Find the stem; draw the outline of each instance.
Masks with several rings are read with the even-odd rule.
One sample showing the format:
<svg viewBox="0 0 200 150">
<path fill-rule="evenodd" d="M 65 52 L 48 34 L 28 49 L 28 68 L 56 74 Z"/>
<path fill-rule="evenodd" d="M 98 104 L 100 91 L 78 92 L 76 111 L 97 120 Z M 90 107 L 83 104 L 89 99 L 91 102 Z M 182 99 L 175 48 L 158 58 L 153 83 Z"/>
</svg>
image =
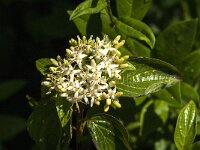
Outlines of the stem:
<svg viewBox="0 0 200 150">
<path fill-rule="evenodd" d="M 106 0 L 107 4 L 108 4 L 107 9 L 106 9 L 110 18 L 111 22 L 111 26 L 114 26 L 114 22 L 112 12 L 110 5 L 110 0 Z"/>
</svg>

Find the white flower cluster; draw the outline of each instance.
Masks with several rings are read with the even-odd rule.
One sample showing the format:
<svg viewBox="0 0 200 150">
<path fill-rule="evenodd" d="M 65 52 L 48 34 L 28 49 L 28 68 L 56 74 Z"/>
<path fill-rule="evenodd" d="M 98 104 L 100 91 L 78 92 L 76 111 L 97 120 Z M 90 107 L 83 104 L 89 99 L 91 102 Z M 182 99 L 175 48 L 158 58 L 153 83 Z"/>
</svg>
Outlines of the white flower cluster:
<svg viewBox="0 0 200 150">
<path fill-rule="evenodd" d="M 121 53 L 117 49 L 124 44 L 125 40 L 119 41 L 121 36 L 117 36 L 112 42 L 108 40 L 108 36 L 104 36 L 103 40 L 100 40 L 97 36 L 96 40 L 91 37 L 87 40 L 85 36 L 81 39 L 79 36 L 77 41 L 73 39 L 69 41 L 71 45 L 70 49 L 66 49 L 66 58 L 63 59 L 59 56 L 57 56 L 57 60 L 51 59 L 53 65 L 49 68 L 49 72 L 46 77 L 42 84 L 49 87 L 49 94 L 53 90 L 57 91 L 61 97 L 66 97 L 67 100 L 74 103 L 82 102 L 88 104 L 92 107 L 95 102 L 96 105 L 100 105 L 101 100 L 105 100 L 104 110 L 106 113 L 109 109 L 109 106 L 112 106 L 116 108 L 120 108 L 122 106 L 119 102 L 118 97 L 122 96 L 123 92 L 117 92 L 116 87 L 116 82 L 121 79 L 120 73 L 122 68 L 126 68 L 129 64 L 124 63 L 128 58 L 128 56 L 120 57 Z"/>
</svg>

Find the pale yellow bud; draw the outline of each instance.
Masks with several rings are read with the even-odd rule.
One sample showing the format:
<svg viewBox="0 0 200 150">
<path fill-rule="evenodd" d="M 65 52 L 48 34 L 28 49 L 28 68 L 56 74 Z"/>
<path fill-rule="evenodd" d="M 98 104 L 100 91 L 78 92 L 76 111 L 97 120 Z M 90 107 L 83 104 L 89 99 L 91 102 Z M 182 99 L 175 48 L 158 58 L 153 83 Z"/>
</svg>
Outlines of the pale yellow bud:
<svg viewBox="0 0 200 150">
<path fill-rule="evenodd" d="M 106 105 L 111 105 L 112 100 L 110 99 L 106 99 Z"/>
<path fill-rule="evenodd" d="M 119 101 L 113 101 L 114 106 L 118 107 L 116 108 L 121 108 L 121 103 L 120 105 Z"/>
<path fill-rule="evenodd" d="M 53 72 L 54 72 L 58 69 L 55 67 L 50 67 L 49 70 Z"/>
<path fill-rule="evenodd" d="M 55 59 L 51 58 L 50 61 L 56 66 L 58 66 L 58 63 Z"/>
<path fill-rule="evenodd" d="M 104 112 L 108 112 L 109 109 L 109 105 L 104 105 Z"/>
<path fill-rule="evenodd" d="M 127 68 L 128 66 L 128 64 L 122 64 L 121 63 L 120 68 Z"/>
<path fill-rule="evenodd" d="M 119 41 L 121 37 L 119 34 L 113 41 L 113 44 L 118 44 Z"/>
<path fill-rule="evenodd" d="M 116 84 L 116 82 L 114 81 L 110 81 L 109 84 L 110 87 L 114 87 Z"/>
<path fill-rule="evenodd" d="M 119 97 L 123 95 L 123 92 L 118 92 L 114 95 L 117 97 Z"/>
<path fill-rule="evenodd" d="M 70 49 L 66 49 L 67 56 L 71 56 L 72 55 L 72 51 Z"/>
<path fill-rule="evenodd" d="M 117 49 L 125 44 L 125 40 L 122 40 L 121 42 L 116 45 L 115 46 L 116 50 Z"/>
<path fill-rule="evenodd" d="M 100 105 L 100 101 L 96 100 L 98 101 L 95 101 L 95 104 L 99 106 Z"/>
<path fill-rule="evenodd" d="M 50 86 L 52 84 L 48 81 L 44 81 L 40 84 L 47 86 Z"/>
<path fill-rule="evenodd" d="M 96 63 L 94 59 L 91 59 L 91 63 L 90 61 L 92 67 L 96 67 Z"/>
<path fill-rule="evenodd" d="M 129 57 L 130 56 L 126 55 L 122 57 L 125 61 L 129 59 Z"/>
</svg>

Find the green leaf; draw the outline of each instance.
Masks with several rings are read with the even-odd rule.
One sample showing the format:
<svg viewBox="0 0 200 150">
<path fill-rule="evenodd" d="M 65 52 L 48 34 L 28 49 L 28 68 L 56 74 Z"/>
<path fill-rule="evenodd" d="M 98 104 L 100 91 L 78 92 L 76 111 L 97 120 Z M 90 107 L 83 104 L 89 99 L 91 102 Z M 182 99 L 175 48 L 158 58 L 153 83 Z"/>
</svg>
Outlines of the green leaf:
<svg viewBox="0 0 200 150">
<path fill-rule="evenodd" d="M 199 150 L 200 148 L 200 141 L 198 141 L 194 143 L 193 144 L 190 150 Z"/>
<path fill-rule="evenodd" d="M 26 81 L 24 80 L 7 80 L 9 81 L 4 81 L 0 83 L 0 102 L 4 100 L 5 100 L 11 96 L 16 93 L 26 85 Z"/>
<path fill-rule="evenodd" d="M 116 30 L 117 28 L 118 32 L 123 34 L 129 37 L 134 38 L 138 40 L 144 41 L 152 48 L 154 47 L 155 41 L 155 37 L 152 30 L 151 31 L 150 27 L 141 21 L 136 19 L 125 17 L 127 18 L 121 18 L 121 20 L 116 19 L 115 22 Z"/>
<path fill-rule="evenodd" d="M 182 99 L 181 95 L 180 82 L 179 83 L 171 87 L 169 87 L 160 91 L 158 91 L 158 92 L 154 94 L 159 100 L 162 100 L 166 102 L 171 106 L 176 107 L 181 107 L 182 105 Z"/>
<path fill-rule="evenodd" d="M 180 74 L 176 67 L 175 67 L 172 65 L 166 62 L 159 59 L 146 57 L 136 57 L 132 56 L 128 59 L 131 61 L 133 61 L 139 64 L 145 64 L 153 68 L 161 71 L 165 73 L 169 73 L 168 74 L 180 76 Z"/>
<path fill-rule="evenodd" d="M 72 107 L 72 103 L 71 103 L 64 98 L 59 97 L 55 99 L 57 113 L 58 113 L 59 120 L 60 118 L 61 126 L 63 127 L 68 123 L 71 118 L 73 110 Z"/>
<path fill-rule="evenodd" d="M 10 140 L 13 138 L 19 133 L 26 129 L 26 122 L 25 120 L 21 118 L 16 116 L 4 115 L 0 115 L 0 143 L 5 141 Z"/>
<path fill-rule="evenodd" d="M 142 20 L 145 15 L 150 7 L 152 2 L 152 0 L 126 0 L 120 1 L 122 0 L 116 0 L 116 4 L 118 16 L 121 18 L 122 17 L 130 17 L 135 18 L 141 20 Z"/>
<path fill-rule="evenodd" d="M 75 10 L 74 10 L 70 16 L 70 20 L 73 20 L 83 15 L 90 14 L 92 14 L 99 13 L 99 12 L 107 7 L 107 4 L 105 0 L 87 0 L 83 2 L 77 6 Z"/>
<path fill-rule="evenodd" d="M 187 82 L 191 84 L 194 84 L 199 77 L 200 75 L 200 50 L 196 50 L 198 51 L 195 51 L 189 54 L 185 59 L 183 63 L 183 77 L 186 81 Z"/>
<path fill-rule="evenodd" d="M 155 101 L 154 106 L 155 113 L 159 116 L 163 123 L 164 124 L 165 124 L 168 118 L 169 112 L 169 108 L 168 104 L 164 101 Z"/>
<path fill-rule="evenodd" d="M 177 68 L 180 64 L 190 52 L 192 48 L 192 46 L 194 42 L 195 37 L 197 28 L 197 19 L 191 19 L 193 20 L 181 21 L 179 22 L 171 25 L 168 27 L 161 33 L 160 34 L 156 40 L 155 49 L 153 52 L 153 56 L 157 58 L 161 59 L 170 63 L 177 66 Z"/>
<path fill-rule="evenodd" d="M 162 121 L 159 117 L 155 112 L 154 109 L 153 100 L 151 100 L 147 102 L 143 107 L 141 111 L 140 118 L 140 126 L 139 135 L 144 137 L 149 134 L 155 131 L 156 131 L 157 128 L 162 125 Z"/>
<path fill-rule="evenodd" d="M 49 99 L 48 101 L 42 101 L 39 106 L 35 109 L 29 117 L 28 120 L 27 128 L 29 133 L 31 137 L 41 149 L 55 150 L 59 145 L 59 142 L 62 135 L 62 130 L 59 118 L 58 117 L 54 101 L 53 101 Z"/>
<path fill-rule="evenodd" d="M 53 65 L 53 64 L 49 58 L 42 58 L 36 61 L 36 67 L 38 71 L 40 71 L 41 74 L 44 75 L 48 72 L 49 66 Z"/>
<path fill-rule="evenodd" d="M 140 42 L 132 38 L 128 38 L 130 37 L 126 38 L 126 41 L 124 46 L 132 53 L 131 55 L 137 56 L 141 56 L 150 57 L 150 48 L 147 46 L 146 46 Z"/>
<path fill-rule="evenodd" d="M 98 150 L 121 150 L 121 149 L 126 150 L 131 150 L 128 143 L 128 135 L 126 130 L 122 124 L 121 122 L 112 116 L 105 114 L 98 114 L 94 116 L 87 120 L 87 126 L 92 137 L 92 139 L 95 145 Z"/>
<path fill-rule="evenodd" d="M 197 91 L 190 85 L 184 82 L 181 82 L 181 91 L 182 99 L 187 102 L 191 100 L 193 100 L 199 104 L 200 105 L 199 99 L 199 95 Z"/>
<path fill-rule="evenodd" d="M 161 71 L 155 69 L 146 65 L 142 64 L 134 64 L 136 70 L 132 70 L 124 71 L 121 75 L 122 79 L 117 83 L 117 89 L 122 92 L 123 92 L 123 95 L 129 97 L 136 97 L 149 94 L 160 90 L 165 87 L 168 87 L 173 85 L 179 81 L 176 76 L 167 74 Z"/>
<path fill-rule="evenodd" d="M 196 119 L 197 115 L 195 103 L 192 101 L 190 101 L 180 112 L 177 121 L 174 136 L 174 140 L 176 145 L 178 149 L 179 150 L 187 150 L 189 147 L 193 142 L 195 138 L 196 134 Z"/>
</svg>

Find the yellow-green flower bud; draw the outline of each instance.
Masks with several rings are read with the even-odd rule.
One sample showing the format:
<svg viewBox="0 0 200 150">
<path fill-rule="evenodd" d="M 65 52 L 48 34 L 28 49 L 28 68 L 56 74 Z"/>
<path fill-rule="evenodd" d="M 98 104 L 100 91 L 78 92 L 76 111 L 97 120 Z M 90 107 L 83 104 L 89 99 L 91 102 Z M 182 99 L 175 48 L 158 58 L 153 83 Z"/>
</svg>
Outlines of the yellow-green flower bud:
<svg viewBox="0 0 200 150">
<path fill-rule="evenodd" d="M 106 99 L 106 105 L 111 105 L 112 100 L 110 99 Z"/>
<path fill-rule="evenodd" d="M 115 46 L 116 50 L 117 49 L 125 44 L 125 40 L 122 40 L 121 42 L 116 45 Z"/>
<path fill-rule="evenodd" d="M 121 103 L 120 105 L 119 101 L 113 101 L 114 106 L 118 107 L 116 108 L 121 108 Z"/>
<path fill-rule="evenodd" d="M 100 101 L 96 100 L 98 101 L 95 101 L 95 104 L 99 106 L 100 105 Z"/>
<path fill-rule="evenodd" d="M 123 92 L 118 92 L 114 95 L 117 97 L 121 97 L 123 94 Z"/>
<path fill-rule="evenodd" d="M 55 59 L 51 58 L 50 61 L 56 66 L 58 66 L 58 63 Z"/>
<path fill-rule="evenodd" d="M 109 109 L 109 105 L 104 105 L 104 112 L 108 112 Z"/>
<path fill-rule="evenodd" d="M 128 66 L 128 64 L 122 64 L 121 63 L 120 68 L 127 68 Z"/>
</svg>

